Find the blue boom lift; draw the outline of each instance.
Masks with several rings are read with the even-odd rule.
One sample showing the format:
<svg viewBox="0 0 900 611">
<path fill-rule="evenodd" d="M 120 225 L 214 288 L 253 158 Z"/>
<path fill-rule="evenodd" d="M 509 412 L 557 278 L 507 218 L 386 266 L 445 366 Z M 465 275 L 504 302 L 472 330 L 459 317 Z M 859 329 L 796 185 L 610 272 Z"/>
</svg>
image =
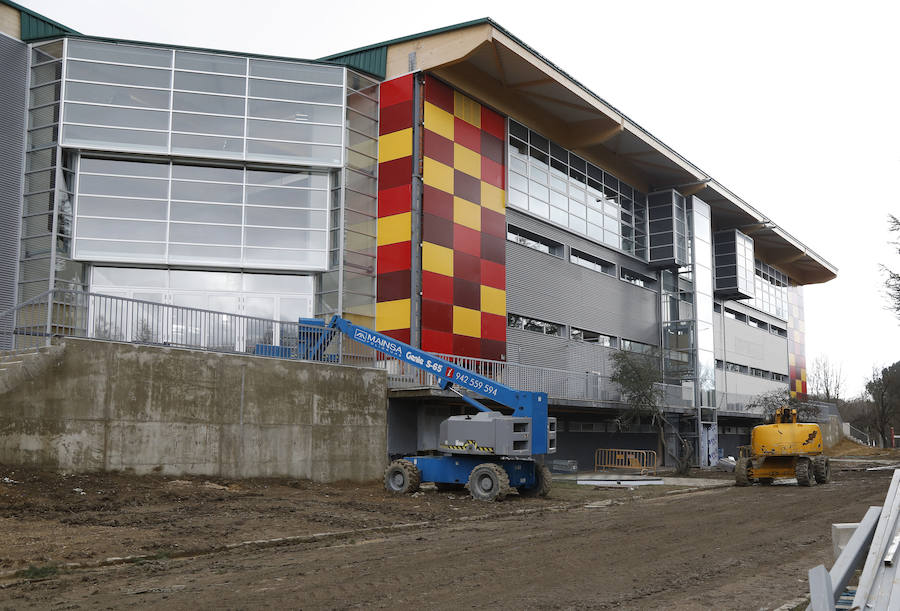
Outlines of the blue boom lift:
<svg viewBox="0 0 900 611">
<path fill-rule="evenodd" d="M 523 496 L 545 496 L 550 490 L 551 476 L 547 467 L 535 461 L 534 457 L 556 452 L 556 419 L 548 416 L 547 393 L 518 391 L 443 359 L 382 334 L 354 324 L 335 315 L 326 328 L 323 321 L 315 319 L 299 319 L 304 328 L 317 327 L 313 332 L 303 331 L 300 346 L 300 357 L 321 360 L 336 329 L 355 341 L 427 372 L 437 378 L 440 388 L 454 392 L 480 412 L 474 415 L 451 416 L 440 424 L 439 453 L 409 456 L 392 461 L 385 471 L 384 483 L 387 490 L 398 494 L 415 492 L 422 481 L 435 483 L 439 490 L 459 489 L 468 484 L 472 498 L 485 501 L 502 500 L 514 487 Z M 512 409 L 513 414 L 505 415 L 456 390 L 454 385 Z"/>
</svg>

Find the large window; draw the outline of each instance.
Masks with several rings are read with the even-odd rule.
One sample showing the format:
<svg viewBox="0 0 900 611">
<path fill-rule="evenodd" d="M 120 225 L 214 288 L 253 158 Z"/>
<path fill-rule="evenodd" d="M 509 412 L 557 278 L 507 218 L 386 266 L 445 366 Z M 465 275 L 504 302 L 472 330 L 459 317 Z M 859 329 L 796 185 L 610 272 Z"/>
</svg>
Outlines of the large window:
<svg viewBox="0 0 900 611">
<path fill-rule="evenodd" d="M 76 209 L 75 258 L 87 260 L 306 270 L 319 270 L 326 268 L 329 175 L 324 173 L 276 171 L 92 158 L 82 158 L 79 165 Z"/>
<path fill-rule="evenodd" d="M 646 214 L 646 195 L 637 191 L 615 177 L 515 121 L 509 120 L 509 173 L 508 200 L 511 205 L 558 224 L 612 248 L 620 249 L 643 260 L 647 259 Z"/>
<path fill-rule="evenodd" d="M 755 263 L 755 296 L 752 300 L 746 301 L 747 305 L 768 313 L 783 320 L 787 320 L 788 306 L 788 277 L 783 273 L 757 259 Z"/>
<path fill-rule="evenodd" d="M 342 120 L 344 104 L 344 69 L 339 67 L 82 40 L 68 39 L 65 72 L 62 145 L 72 147 L 203 156 L 305 164 L 339 165 L 342 160 Z"/>
</svg>

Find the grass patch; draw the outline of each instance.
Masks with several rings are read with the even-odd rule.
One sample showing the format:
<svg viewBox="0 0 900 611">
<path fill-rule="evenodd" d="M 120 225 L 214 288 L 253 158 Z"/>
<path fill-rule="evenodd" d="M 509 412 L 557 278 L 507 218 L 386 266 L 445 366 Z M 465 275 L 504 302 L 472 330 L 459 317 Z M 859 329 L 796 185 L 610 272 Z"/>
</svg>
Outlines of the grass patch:
<svg viewBox="0 0 900 611">
<path fill-rule="evenodd" d="M 40 579 L 46 579 L 57 575 L 59 571 L 57 566 L 53 565 L 49 565 L 38 567 L 30 564 L 29 567 L 18 572 L 17 575 L 20 577 L 33 580 Z"/>
</svg>

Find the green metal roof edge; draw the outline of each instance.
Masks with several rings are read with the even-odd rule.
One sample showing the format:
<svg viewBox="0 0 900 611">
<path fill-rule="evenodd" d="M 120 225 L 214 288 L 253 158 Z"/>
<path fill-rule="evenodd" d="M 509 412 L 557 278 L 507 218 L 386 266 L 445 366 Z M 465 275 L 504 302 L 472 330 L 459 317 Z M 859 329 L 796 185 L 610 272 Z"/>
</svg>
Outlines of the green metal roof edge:
<svg viewBox="0 0 900 611">
<path fill-rule="evenodd" d="M 154 42 L 89 35 L 73 32 L 56 36 L 61 37 L 119 44 L 125 44 L 166 48 L 189 51 L 221 54 L 262 59 L 300 62 L 335 67 L 336 63 L 315 59 L 310 59 L 282 56 L 268 55 L 256 53 L 198 47 L 158 42 Z M 7 0 L 0 0 L 1 3 Z"/>
<path fill-rule="evenodd" d="M 46 31 L 33 35 L 26 35 L 24 25 L 20 23 L 20 35 L 23 41 L 30 41 L 62 34 L 79 34 L 75 30 L 31 10 L 10 0 L 0 0 L 0 3 L 4 4 L 19 11 L 22 16 L 26 16 L 32 20 L 46 25 Z M 28 28 L 34 28 L 33 24 L 29 23 Z"/>
</svg>

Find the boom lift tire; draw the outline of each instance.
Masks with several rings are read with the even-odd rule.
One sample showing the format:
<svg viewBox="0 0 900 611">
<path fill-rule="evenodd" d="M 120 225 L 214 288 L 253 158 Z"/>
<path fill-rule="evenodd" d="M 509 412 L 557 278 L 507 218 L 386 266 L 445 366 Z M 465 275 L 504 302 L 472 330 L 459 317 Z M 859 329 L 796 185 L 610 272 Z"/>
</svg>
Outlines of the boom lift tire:
<svg viewBox="0 0 900 611">
<path fill-rule="evenodd" d="M 830 460 L 827 456 L 819 455 L 813 459 L 813 472 L 817 484 L 824 484 L 829 482 L 831 478 Z"/>
<path fill-rule="evenodd" d="M 494 463 L 484 463 L 473 468 L 469 478 L 469 487 L 471 495 L 475 500 L 490 501 L 501 501 L 510 491 L 509 477 L 505 470 L 500 466 Z"/>
<path fill-rule="evenodd" d="M 411 461 L 403 459 L 399 459 L 391 462 L 385 471 L 384 478 L 385 489 L 389 492 L 396 494 L 410 494 L 419 490 L 421 478 L 421 472 Z"/>
<path fill-rule="evenodd" d="M 535 465 L 535 475 L 536 483 L 534 487 L 529 488 L 522 486 L 517 489 L 520 495 L 526 497 L 535 497 L 537 496 L 544 497 L 548 495 L 551 489 L 552 483 L 552 476 L 549 469 L 544 465 Z"/>
<path fill-rule="evenodd" d="M 811 462 L 808 458 L 801 457 L 796 460 L 795 472 L 798 485 L 807 487 L 812 486 L 814 479 L 813 474 L 810 472 Z"/>
<path fill-rule="evenodd" d="M 745 458 L 740 458 L 735 465 L 735 477 L 737 486 L 749 486 L 751 483 L 749 476 L 750 461 Z"/>
</svg>

